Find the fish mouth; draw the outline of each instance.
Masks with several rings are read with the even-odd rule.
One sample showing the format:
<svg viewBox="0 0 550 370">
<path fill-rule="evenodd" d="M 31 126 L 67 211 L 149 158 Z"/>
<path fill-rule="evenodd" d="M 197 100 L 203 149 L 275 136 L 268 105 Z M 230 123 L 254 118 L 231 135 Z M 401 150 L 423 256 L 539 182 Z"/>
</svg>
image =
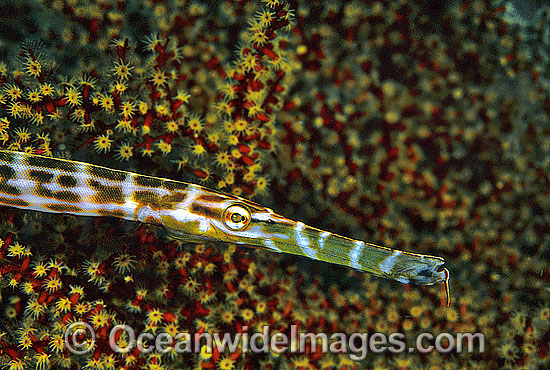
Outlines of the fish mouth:
<svg viewBox="0 0 550 370">
<path fill-rule="evenodd" d="M 438 258 L 430 258 L 431 263 L 423 266 L 417 266 L 404 273 L 408 278 L 410 283 L 417 285 L 433 285 L 441 283 L 446 281 L 449 277 L 449 271 L 445 267 L 445 260 Z"/>
<path fill-rule="evenodd" d="M 436 261 L 432 268 L 426 268 L 416 271 L 414 275 L 409 275 L 409 282 L 416 285 L 434 285 L 442 283 L 445 285 L 446 301 L 448 307 L 451 303 L 450 291 L 449 284 L 450 274 L 449 270 L 445 266 L 445 260 Z"/>
</svg>

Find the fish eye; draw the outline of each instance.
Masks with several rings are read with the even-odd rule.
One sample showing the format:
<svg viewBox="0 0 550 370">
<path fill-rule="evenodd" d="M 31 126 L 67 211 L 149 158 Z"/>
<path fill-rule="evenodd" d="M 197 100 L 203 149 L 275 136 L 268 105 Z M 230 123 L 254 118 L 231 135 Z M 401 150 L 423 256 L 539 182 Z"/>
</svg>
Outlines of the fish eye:
<svg viewBox="0 0 550 370">
<path fill-rule="evenodd" d="M 223 223 L 228 229 L 233 230 L 241 230 L 247 227 L 251 221 L 251 217 L 250 213 L 247 209 L 242 206 L 238 205 L 231 205 L 225 209 L 222 218 Z"/>
</svg>

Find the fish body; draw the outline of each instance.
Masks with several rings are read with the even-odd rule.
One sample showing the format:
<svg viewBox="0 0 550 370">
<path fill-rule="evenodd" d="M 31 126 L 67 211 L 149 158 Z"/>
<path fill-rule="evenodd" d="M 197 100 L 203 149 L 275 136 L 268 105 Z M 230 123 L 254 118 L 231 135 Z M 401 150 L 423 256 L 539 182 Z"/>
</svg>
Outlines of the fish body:
<svg viewBox="0 0 550 370">
<path fill-rule="evenodd" d="M 284 217 L 265 207 L 241 197 L 226 194 L 194 184 L 132 173 L 81 162 L 10 151 L 0 151 L 0 205 L 45 212 L 65 213 L 83 216 L 108 216 L 157 225 L 164 227 L 172 237 L 189 242 L 214 241 L 247 245 L 282 253 L 289 253 L 344 266 L 401 282 L 428 285 L 444 282 L 448 291 L 449 271 L 443 267 L 445 260 L 440 257 L 413 253 L 392 249 L 330 233 Z"/>
</svg>

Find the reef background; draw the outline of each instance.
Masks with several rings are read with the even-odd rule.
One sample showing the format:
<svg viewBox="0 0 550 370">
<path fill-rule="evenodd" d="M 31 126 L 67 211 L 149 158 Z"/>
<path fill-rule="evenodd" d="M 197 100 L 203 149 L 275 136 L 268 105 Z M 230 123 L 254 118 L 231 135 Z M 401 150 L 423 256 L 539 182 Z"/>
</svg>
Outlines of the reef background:
<svg viewBox="0 0 550 370">
<path fill-rule="evenodd" d="M 435 6 L 429 1 L 394 1 L 286 3 L 278 0 L 225 2 L 149 1 L 3 1 L 0 36 L 0 140 L 3 148 L 71 158 L 141 173 L 195 182 L 255 199 L 284 215 L 340 234 L 392 247 L 445 257 L 451 276 L 452 306 L 446 307 L 443 287 L 411 287 L 326 264 L 230 247 L 182 244 L 168 239 L 161 230 L 106 218 L 89 219 L 0 208 L 0 365 L 10 370 L 30 368 L 271 369 L 544 369 L 549 367 L 550 313 L 549 287 L 550 230 L 549 11 L 538 2 L 470 1 Z M 177 355 L 113 354 L 104 338 L 118 322 L 149 332 L 210 331 L 238 332 L 267 325 L 286 334 L 293 323 L 303 331 L 405 333 L 409 339 L 423 332 L 482 332 L 486 338 L 485 354 L 369 354 L 363 362 L 353 362 L 347 354 L 266 354 L 225 353 Z M 100 332 L 92 355 L 75 357 L 64 348 L 62 333 L 74 321 L 87 321 Z"/>
</svg>

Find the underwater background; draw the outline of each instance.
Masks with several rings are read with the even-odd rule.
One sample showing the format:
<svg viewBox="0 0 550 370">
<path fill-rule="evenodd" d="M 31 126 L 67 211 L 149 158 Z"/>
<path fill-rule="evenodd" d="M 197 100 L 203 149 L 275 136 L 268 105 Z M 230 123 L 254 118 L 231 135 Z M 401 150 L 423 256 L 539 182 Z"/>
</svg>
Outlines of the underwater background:
<svg viewBox="0 0 550 370">
<path fill-rule="evenodd" d="M 252 199 L 288 217 L 339 234 L 398 249 L 445 257 L 450 274 L 451 307 L 446 307 L 444 286 L 417 287 L 377 278 L 331 264 L 232 246 L 178 243 L 157 228 L 111 218 L 87 218 L 0 208 L 0 369 L 378 369 L 550 369 L 550 80 L 550 8 L 542 1 L 364 1 L 288 2 L 281 0 L 246 1 L 124 0 L 0 0 L 0 140 L 1 148 L 85 161 L 113 168 L 196 183 Z M 362 361 L 354 361 L 349 353 L 287 352 L 254 354 L 243 351 L 177 354 L 113 353 L 106 338 L 112 327 L 123 323 L 149 333 L 260 331 L 266 325 L 274 332 L 289 333 L 293 324 L 303 332 L 404 333 L 410 345 L 420 333 L 484 333 L 486 350 L 472 353 L 368 353 Z M 76 356 L 66 349 L 63 336 L 68 325 L 81 320 L 95 328 L 98 338 L 91 353 Z"/>
</svg>

